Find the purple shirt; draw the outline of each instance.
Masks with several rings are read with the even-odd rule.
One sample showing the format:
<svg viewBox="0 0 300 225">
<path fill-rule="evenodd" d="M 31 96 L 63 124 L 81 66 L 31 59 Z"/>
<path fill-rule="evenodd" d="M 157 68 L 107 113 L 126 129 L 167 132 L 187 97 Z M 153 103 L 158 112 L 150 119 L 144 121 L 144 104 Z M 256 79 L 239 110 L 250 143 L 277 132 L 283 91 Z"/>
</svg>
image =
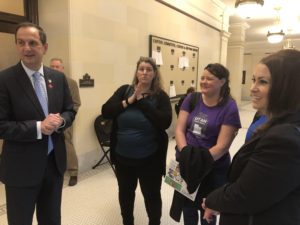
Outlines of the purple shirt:
<svg viewBox="0 0 300 225">
<path fill-rule="evenodd" d="M 189 94 L 185 99 L 180 109 L 189 112 L 186 129 L 186 138 L 187 144 L 196 147 L 203 147 L 208 149 L 215 145 L 222 125 L 227 125 L 232 126 L 237 128 L 241 128 L 241 124 L 238 110 L 235 100 L 230 99 L 224 104 L 220 106 L 216 106 L 210 107 L 206 106 L 203 101 L 201 95 L 200 96 L 196 105 L 193 111 L 189 113 L 190 102 L 192 94 Z"/>
</svg>

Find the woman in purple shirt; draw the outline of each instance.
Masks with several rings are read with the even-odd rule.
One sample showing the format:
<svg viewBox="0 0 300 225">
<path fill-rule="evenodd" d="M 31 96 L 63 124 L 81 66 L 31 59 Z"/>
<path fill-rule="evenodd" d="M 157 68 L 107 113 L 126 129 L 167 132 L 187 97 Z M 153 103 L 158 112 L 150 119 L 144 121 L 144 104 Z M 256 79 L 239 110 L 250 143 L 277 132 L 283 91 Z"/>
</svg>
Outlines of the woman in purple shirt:
<svg viewBox="0 0 300 225">
<path fill-rule="evenodd" d="M 180 152 L 187 145 L 199 148 L 206 148 L 214 159 L 214 165 L 211 171 L 202 181 L 195 202 L 186 199 L 183 211 L 185 225 L 197 225 L 199 220 L 198 209 L 203 216 L 203 211 L 200 206 L 203 197 L 216 188 L 225 183 L 226 179 L 226 173 L 229 167 L 230 161 L 229 148 L 238 130 L 241 126 L 238 110 L 236 103 L 232 98 L 230 94 L 229 81 L 229 70 L 219 63 L 214 63 L 206 66 L 201 77 L 200 84 L 201 93 L 193 110 L 190 103 L 193 98 L 192 93 L 185 99 L 181 107 L 176 127 L 176 140 L 177 146 Z M 206 220 L 201 219 L 201 225 L 208 224 Z M 216 218 L 209 225 L 216 224 Z"/>
</svg>

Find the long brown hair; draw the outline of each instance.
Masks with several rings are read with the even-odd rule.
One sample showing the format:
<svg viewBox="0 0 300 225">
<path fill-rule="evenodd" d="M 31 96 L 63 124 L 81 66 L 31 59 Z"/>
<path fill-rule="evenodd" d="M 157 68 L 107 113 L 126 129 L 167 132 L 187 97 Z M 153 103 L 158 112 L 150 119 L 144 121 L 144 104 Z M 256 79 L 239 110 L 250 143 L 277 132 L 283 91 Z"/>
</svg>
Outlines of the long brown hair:
<svg viewBox="0 0 300 225">
<path fill-rule="evenodd" d="M 138 84 L 137 74 L 139 65 L 143 62 L 148 63 L 151 65 L 155 74 L 154 78 L 153 79 L 151 84 L 150 89 L 152 92 L 153 93 L 157 93 L 162 90 L 163 90 L 162 84 L 162 80 L 160 72 L 155 62 L 152 58 L 148 57 L 140 57 L 140 58 L 137 62 L 135 73 L 132 84 L 134 86 Z"/>
<path fill-rule="evenodd" d="M 260 130 L 264 130 L 284 117 L 295 112 L 300 109 L 300 51 L 296 50 L 286 49 L 288 50 L 281 50 L 262 59 L 259 63 L 266 65 L 270 71 L 271 77 L 271 84 L 270 89 L 268 95 L 268 100 L 267 113 L 269 120 Z"/>
</svg>

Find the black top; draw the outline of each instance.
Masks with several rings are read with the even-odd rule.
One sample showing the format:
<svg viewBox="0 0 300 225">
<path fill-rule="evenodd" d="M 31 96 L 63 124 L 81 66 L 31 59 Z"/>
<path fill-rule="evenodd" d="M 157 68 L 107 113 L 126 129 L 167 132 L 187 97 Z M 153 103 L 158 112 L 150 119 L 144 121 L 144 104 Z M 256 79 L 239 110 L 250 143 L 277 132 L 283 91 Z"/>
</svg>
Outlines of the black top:
<svg viewBox="0 0 300 225">
<path fill-rule="evenodd" d="M 243 224 L 262 225 L 293 225 L 300 224 L 300 127 L 300 112 L 298 112 L 282 118 L 263 133 L 258 135 L 242 146 L 233 159 L 228 176 L 229 183 L 209 194 L 206 199 L 206 203 L 207 207 L 221 212 L 220 225 L 239 225 Z"/>
<path fill-rule="evenodd" d="M 155 128 L 158 141 L 159 145 L 159 157 L 163 166 L 163 170 L 162 173 L 165 174 L 166 156 L 168 144 L 168 137 L 165 131 L 170 125 L 172 120 L 172 110 L 170 101 L 168 95 L 162 90 L 155 94 L 150 97 L 155 98 L 156 104 L 154 105 L 150 103 L 147 99 L 148 97 L 136 101 L 132 104 L 140 110 L 151 123 Z M 115 148 L 117 141 L 117 137 L 116 132 L 118 128 L 117 124 L 117 120 L 118 116 L 130 107 L 131 105 L 126 108 L 123 107 L 122 102 L 124 100 L 128 97 L 128 85 L 123 85 L 118 88 L 102 107 L 102 114 L 105 118 L 114 120 L 113 127 L 111 135 L 111 157 L 112 163 L 115 163 Z"/>
</svg>

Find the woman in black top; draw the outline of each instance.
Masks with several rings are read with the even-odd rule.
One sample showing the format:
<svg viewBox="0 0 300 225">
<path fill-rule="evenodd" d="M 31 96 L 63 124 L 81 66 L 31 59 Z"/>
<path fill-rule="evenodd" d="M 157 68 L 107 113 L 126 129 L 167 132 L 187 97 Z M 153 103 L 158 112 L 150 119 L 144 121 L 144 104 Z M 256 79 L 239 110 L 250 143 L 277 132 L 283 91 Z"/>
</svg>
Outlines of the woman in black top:
<svg viewBox="0 0 300 225">
<path fill-rule="evenodd" d="M 133 213 L 134 207 L 135 192 L 138 181 L 145 201 L 146 210 L 149 218 L 149 225 L 159 225 L 161 216 L 162 203 L 160 191 L 161 188 L 162 176 L 165 172 L 165 165 L 168 142 L 168 137 L 165 131 L 171 124 L 172 116 L 172 110 L 170 101 L 168 95 L 162 90 L 160 73 L 155 63 L 151 58 L 145 57 L 141 57 L 138 61 L 132 85 L 124 85 L 118 88 L 115 92 L 102 107 L 102 113 L 105 118 L 114 120 L 111 138 L 111 157 L 112 161 L 115 165 L 119 189 L 119 201 L 124 225 L 134 225 L 134 219 Z"/>
<path fill-rule="evenodd" d="M 253 81 L 251 92 L 253 106 L 262 113 L 267 116 L 268 120 L 260 127 L 256 131 L 253 137 L 241 147 L 234 157 L 228 175 L 229 182 L 222 187 L 210 193 L 205 200 L 205 211 L 204 218 L 209 221 L 216 211 L 220 212 L 220 225 L 300 225 L 300 219 L 300 104 L 300 51 L 290 50 L 283 50 L 268 56 L 260 61 L 254 70 Z"/>
</svg>

